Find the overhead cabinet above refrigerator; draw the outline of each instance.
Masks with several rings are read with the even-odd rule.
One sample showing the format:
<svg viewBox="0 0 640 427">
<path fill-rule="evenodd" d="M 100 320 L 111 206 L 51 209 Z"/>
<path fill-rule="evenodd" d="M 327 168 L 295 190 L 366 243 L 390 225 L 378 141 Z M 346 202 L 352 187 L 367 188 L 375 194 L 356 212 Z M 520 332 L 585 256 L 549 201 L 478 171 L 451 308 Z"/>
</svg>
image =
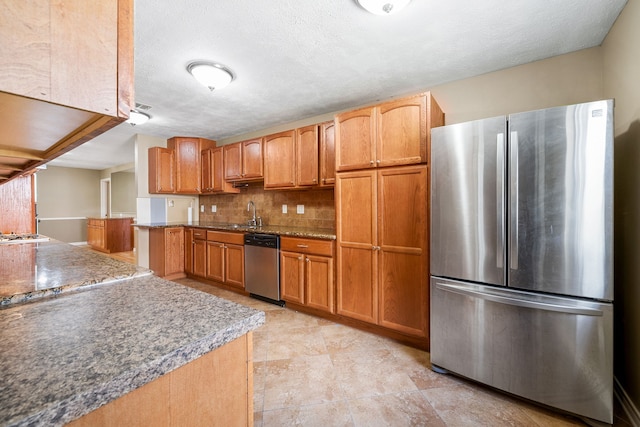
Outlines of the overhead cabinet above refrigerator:
<svg viewBox="0 0 640 427">
<path fill-rule="evenodd" d="M 431 360 L 434 365 L 518 395 L 599 421 L 612 423 L 613 373 L 613 100 L 594 102 L 527 112 L 432 129 L 431 251 Z"/>
</svg>

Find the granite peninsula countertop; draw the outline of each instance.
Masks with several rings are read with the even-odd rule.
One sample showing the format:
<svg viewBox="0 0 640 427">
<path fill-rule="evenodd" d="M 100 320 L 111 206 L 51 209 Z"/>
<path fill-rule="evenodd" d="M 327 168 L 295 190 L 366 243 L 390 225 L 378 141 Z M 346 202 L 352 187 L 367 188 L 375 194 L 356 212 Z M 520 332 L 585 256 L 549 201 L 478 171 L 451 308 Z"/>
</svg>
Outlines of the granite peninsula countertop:
<svg viewBox="0 0 640 427">
<path fill-rule="evenodd" d="M 47 242 L 12 244 L 0 244 L 0 307 L 12 304 L 57 294 L 85 286 L 153 274 L 150 270 L 116 260 L 83 248 L 76 247 L 53 239 Z"/>
<path fill-rule="evenodd" d="M 232 231 L 246 233 L 256 233 L 273 234 L 283 236 L 311 238 L 329 240 L 336 240 L 336 231 L 333 229 L 322 229 L 298 227 L 274 225 L 258 227 L 252 227 L 242 224 L 227 223 L 201 222 L 196 221 L 191 223 L 177 222 L 138 223 L 132 225 L 140 228 L 155 228 L 186 227 L 197 228 L 226 231 Z"/>
<path fill-rule="evenodd" d="M 263 324 L 265 320 L 265 313 L 153 276 L 128 278 L 117 282 L 87 287 L 27 304 L 15 304 L 0 310 L 0 373 L 0 425 L 22 426 L 33 425 L 59 426 L 71 421 L 241 336 Z"/>
</svg>

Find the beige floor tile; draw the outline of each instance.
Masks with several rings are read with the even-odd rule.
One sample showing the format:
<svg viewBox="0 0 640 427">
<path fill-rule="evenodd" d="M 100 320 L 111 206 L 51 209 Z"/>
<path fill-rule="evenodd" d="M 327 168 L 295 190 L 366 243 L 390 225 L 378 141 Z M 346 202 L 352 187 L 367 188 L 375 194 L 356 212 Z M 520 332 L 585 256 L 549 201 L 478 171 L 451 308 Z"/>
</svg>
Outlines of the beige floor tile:
<svg viewBox="0 0 640 427">
<path fill-rule="evenodd" d="M 267 325 L 267 329 L 272 330 L 277 330 L 279 331 L 304 327 L 318 327 L 318 318 L 291 310 L 287 309 L 283 309 L 279 310 L 266 311 Z"/>
<path fill-rule="evenodd" d="M 264 362 L 266 366 L 266 379 L 264 397 L 264 411 L 270 410 L 295 407 L 304 405 L 325 403 L 344 399 L 344 394 L 337 380 L 331 360 L 328 355 L 320 355 Z"/>
<path fill-rule="evenodd" d="M 264 412 L 263 417 L 264 421 L 263 426 L 266 427 L 290 426 L 319 427 L 345 427 L 354 426 L 348 404 L 344 401 L 337 401 L 324 404 L 303 406 L 292 408 L 282 409 Z"/>
<path fill-rule="evenodd" d="M 254 373 L 253 377 L 254 385 L 254 394 L 253 398 L 254 412 L 262 412 L 264 407 L 264 394 L 266 379 L 266 366 L 264 362 L 254 362 Z"/>
<path fill-rule="evenodd" d="M 520 402 L 514 399 L 513 404 L 519 406 L 538 426 L 545 427 L 558 427 L 581 426 L 585 425 L 582 421 L 576 418 L 553 412 L 543 408 L 531 405 L 525 402 Z"/>
<path fill-rule="evenodd" d="M 264 329 L 256 330 L 253 334 L 253 358 L 254 362 L 259 362 L 267 360 L 268 338 L 268 334 L 265 328 Z"/>
<path fill-rule="evenodd" d="M 381 426 L 392 426 L 396 427 L 409 426 L 432 426 L 436 427 L 445 425 L 423 395 L 419 392 L 405 392 L 352 400 L 349 401 L 349 406 L 356 426 L 368 427 Z"/>
<path fill-rule="evenodd" d="M 327 353 L 327 351 L 320 327 L 306 327 L 275 330 L 269 330 L 269 340 L 268 345 L 267 360 L 289 359 L 304 356 L 318 355 Z"/>
<path fill-rule="evenodd" d="M 322 327 L 322 334 L 324 338 L 328 353 L 349 352 L 367 352 L 376 349 L 386 349 L 389 340 L 385 338 L 347 326 L 336 324 L 333 324 Z"/>
<path fill-rule="evenodd" d="M 367 352 L 341 353 L 335 353 L 331 355 L 336 374 L 347 398 L 352 399 L 401 392 L 418 390 L 413 382 L 406 373 L 395 369 L 395 358 L 389 350 L 381 349 Z"/>
<path fill-rule="evenodd" d="M 261 411 L 257 411 L 255 412 L 254 413 L 254 427 L 262 427 L 263 425 L 263 412 Z"/>
<path fill-rule="evenodd" d="M 464 385 L 440 388 L 430 388 L 421 392 L 426 398 L 446 425 L 454 427 L 459 426 L 508 426 L 539 427 L 536 422 L 532 419 L 517 405 L 500 397 L 495 393 L 485 390 Z"/>
</svg>

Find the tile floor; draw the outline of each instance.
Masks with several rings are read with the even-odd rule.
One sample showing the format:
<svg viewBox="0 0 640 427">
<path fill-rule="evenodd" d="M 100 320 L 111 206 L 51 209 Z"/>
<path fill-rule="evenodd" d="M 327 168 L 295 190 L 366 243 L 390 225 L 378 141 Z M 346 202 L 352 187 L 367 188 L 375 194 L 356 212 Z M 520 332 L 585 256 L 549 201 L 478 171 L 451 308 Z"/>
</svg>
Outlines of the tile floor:
<svg viewBox="0 0 640 427">
<path fill-rule="evenodd" d="M 265 311 L 267 323 L 254 332 L 254 425 L 266 427 L 277 426 L 540 426 L 577 426 L 584 425 L 580 420 L 555 413 L 452 376 L 437 374 L 429 369 L 429 354 L 372 334 L 250 298 L 189 279 L 180 279 L 179 283 Z M 630 426 L 617 417 L 615 426 Z"/>
</svg>

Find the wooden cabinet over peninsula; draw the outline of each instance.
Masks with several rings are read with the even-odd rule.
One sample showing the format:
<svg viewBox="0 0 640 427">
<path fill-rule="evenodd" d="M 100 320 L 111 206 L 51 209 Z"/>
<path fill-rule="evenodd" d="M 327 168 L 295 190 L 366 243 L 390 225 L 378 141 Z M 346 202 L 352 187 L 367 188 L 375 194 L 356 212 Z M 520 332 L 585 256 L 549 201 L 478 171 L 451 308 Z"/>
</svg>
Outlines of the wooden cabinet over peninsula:
<svg viewBox="0 0 640 427">
<path fill-rule="evenodd" d="M 0 103 L 3 107 L 0 113 L 3 143 L 0 149 L 0 182 L 11 179 L 68 151 L 126 120 L 133 105 L 133 0 L 108 0 L 97 2 L 87 2 L 80 0 L 57 0 L 30 2 L 18 2 L 11 0 L 0 0 L 3 17 L 0 29 Z"/>
<path fill-rule="evenodd" d="M 108 253 L 133 251 L 133 243 L 132 218 L 87 218 L 87 242 L 93 249 Z"/>
</svg>

